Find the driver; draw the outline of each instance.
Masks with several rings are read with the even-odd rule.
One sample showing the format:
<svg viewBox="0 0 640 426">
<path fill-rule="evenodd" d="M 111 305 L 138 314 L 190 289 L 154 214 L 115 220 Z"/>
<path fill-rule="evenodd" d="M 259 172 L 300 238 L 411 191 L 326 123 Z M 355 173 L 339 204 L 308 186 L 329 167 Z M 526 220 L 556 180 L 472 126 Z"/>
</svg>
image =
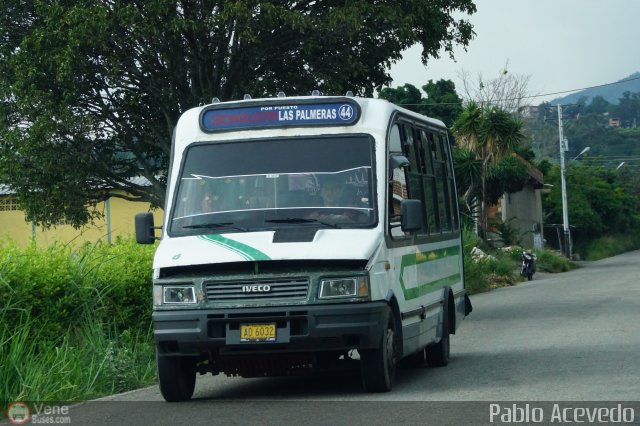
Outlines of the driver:
<svg viewBox="0 0 640 426">
<path fill-rule="evenodd" d="M 330 177 L 322 182 L 319 193 L 321 201 L 320 207 L 330 208 L 328 209 L 320 208 L 309 215 L 309 219 L 315 219 L 324 221 L 339 222 L 354 222 L 354 217 L 343 209 L 347 208 L 351 206 L 343 201 L 343 193 L 344 183 L 335 177 Z M 335 209 L 341 209 L 337 213 Z"/>
<path fill-rule="evenodd" d="M 320 190 L 320 196 L 322 200 L 324 207 L 341 207 L 341 202 L 342 198 L 343 190 L 342 186 L 337 179 L 331 179 L 324 182 Z"/>
</svg>

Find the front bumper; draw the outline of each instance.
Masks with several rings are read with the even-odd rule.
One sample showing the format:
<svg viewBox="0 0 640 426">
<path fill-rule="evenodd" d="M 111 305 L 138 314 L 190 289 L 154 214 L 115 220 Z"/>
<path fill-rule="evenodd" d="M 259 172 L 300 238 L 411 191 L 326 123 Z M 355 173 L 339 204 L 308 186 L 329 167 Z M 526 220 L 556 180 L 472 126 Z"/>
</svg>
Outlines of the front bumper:
<svg viewBox="0 0 640 426">
<path fill-rule="evenodd" d="M 219 355 L 246 354 L 256 355 L 266 353 L 309 352 L 374 348 L 378 346 L 388 323 L 389 310 L 386 301 L 373 302 L 277 307 L 243 308 L 223 309 L 154 311 L 152 316 L 155 342 L 160 355 L 197 356 L 204 352 L 214 351 Z M 240 342 L 240 324 L 276 323 L 276 340 L 272 342 Z"/>
</svg>

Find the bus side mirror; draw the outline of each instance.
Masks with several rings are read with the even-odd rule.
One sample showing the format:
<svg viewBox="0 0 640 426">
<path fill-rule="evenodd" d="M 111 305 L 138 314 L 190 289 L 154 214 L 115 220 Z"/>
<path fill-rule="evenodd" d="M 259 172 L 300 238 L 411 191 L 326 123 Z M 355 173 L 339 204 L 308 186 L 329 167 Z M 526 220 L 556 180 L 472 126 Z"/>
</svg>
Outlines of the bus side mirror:
<svg viewBox="0 0 640 426">
<path fill-rule="evenodd" d="M 146 212 L 148 213 L 140 213 L 135 215 L 135 228 L 136 242 L 140 244 L 152 244 L 156 241 L 155 234 L 154 218 L 152 213 Z"/>
<path fill-rule="evenodd" d="M 422 201 L 413 199 L 405 199 L 401 201 L 401 228 L 403 232 L 414 232 L 423 228 L 423 214 Z"/>
</svg>

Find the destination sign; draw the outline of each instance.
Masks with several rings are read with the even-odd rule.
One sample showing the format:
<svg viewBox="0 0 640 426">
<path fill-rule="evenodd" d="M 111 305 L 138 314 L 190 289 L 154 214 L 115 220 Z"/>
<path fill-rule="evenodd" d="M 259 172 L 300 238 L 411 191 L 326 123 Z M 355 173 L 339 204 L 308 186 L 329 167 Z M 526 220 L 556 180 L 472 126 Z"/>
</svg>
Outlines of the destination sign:
<svg viewBox="0 0 640 426">
<path fill-rule="evenodd" d="M 330 125 L 348 125 L 353 124 L 359 119 L 359 105 L 354 102 L 342 101 L 344 102 L 312 103 L 281 105 L 266 104 L 257 106 L 228 108 L 220 107 L 215 107 L 205 110 L 201 115 L 201 126 L 204 131 L 213 131 L 291 126 Z"/>
</svg>

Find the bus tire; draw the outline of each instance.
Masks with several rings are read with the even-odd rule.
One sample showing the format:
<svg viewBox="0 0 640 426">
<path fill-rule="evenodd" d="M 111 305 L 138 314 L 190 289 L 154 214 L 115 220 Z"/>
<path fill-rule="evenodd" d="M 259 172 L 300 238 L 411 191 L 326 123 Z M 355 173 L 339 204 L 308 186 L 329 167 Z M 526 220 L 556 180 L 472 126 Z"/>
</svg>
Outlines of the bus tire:
<svg viewBox="0 0 640 426">
<path fill-rule="evenodd" d="M 360 351 L 361 367 L 361 373 L 364 389 L 368 392 L 387 392 L 391 390 L 395 376 L 398 359 L 398 351 L 396 338 L 395 322 L 392 313 L 389 318 L 388 324 L 378 348 L 365 350 Z"/>
<path fill-rule="evenodd" d="M 195 388 L 196 374 L 195 361 L 187 357 L 181 357 L 159 356 L 156 352 L 157 368 L 160 391 L 163 397 L 168 402 L 179 402 L 189 400 L 192 396 Z"/>
<path fill-rule="evenodd" d="M 450 339 L 449 326 L 448 305 L 447 301 L 443 306 L 442 336 L 439 342 L 428 346 L 425 349 L 426 360 L 429 366 L 436 367 L 448 366 L 450 355 Z"/>
</svg>

